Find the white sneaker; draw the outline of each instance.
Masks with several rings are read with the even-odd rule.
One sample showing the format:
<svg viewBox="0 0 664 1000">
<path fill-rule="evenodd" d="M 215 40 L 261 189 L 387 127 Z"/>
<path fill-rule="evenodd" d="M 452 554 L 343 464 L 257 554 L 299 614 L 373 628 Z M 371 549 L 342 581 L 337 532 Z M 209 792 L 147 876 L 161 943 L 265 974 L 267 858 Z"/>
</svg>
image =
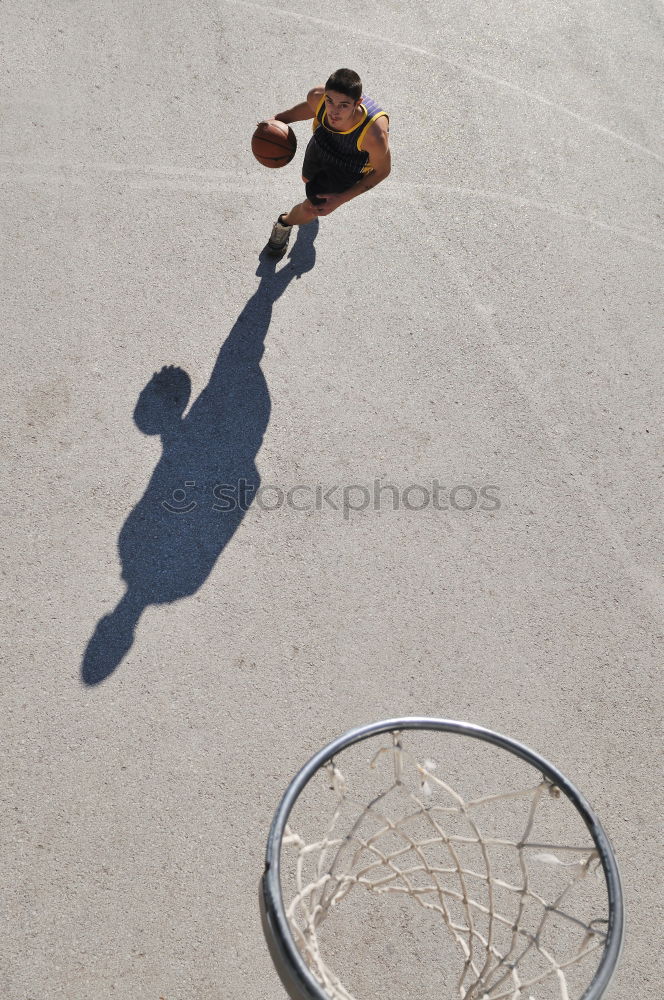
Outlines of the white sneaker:
<svg viewBox="0 0 664 1000">
<path fill-rule="evenodd" d="M 270 238 L 265 248 L 268 255 L 277 258 L 283 256 L 288 246 L 292 228 L 292 226 L 283 225 L 279 220 L 274 224 Z"/>
</svg>

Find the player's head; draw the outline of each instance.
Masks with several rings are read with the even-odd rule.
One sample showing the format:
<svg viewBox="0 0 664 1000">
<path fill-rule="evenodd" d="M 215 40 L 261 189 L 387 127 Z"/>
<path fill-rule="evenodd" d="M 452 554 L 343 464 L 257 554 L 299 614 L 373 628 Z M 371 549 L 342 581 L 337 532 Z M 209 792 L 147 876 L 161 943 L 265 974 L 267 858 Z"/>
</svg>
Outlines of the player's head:
<svg viewBox="0 0 664 1000">
<path fill-rule="evenodd" d="M 325 101 L 328 118 L 334 128 L 341 130 L 351 122 L 361 101 L 362 93 L 362 83 L 358 74 L 350 69 L 343 68 L 334 72 L 328 79 L 325 85 Z"/>
<path fill-rule="evenodd" d="M 325 85 L 325 91 L 331 90 L 352 98 L 355 103 L 359 102 L 362 96 L 362 83 L 358 74 L 350 69 L 342 68 L 334 72 L 328 79 Z"/>
</svg>

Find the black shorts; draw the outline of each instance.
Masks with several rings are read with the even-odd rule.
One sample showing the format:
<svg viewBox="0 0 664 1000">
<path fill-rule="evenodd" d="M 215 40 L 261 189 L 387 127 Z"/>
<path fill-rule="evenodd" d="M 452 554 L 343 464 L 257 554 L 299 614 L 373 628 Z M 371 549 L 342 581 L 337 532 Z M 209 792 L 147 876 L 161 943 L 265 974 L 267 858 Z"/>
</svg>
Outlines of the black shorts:
<svg viewBox="0 0 664 1000">
<path fill-rule="evenodd" d="M 354 185 L 362 175 L 345 173 L 323 164 L 315 141 L 312 136 L 309 142 L 305 153 L 302 169 L 302 174 L 307 180 L 305 187 L 306 196 L 313 205 L 324 204 L 318 196 L 322 194 L 331 194 L 344 192 Z"/>
</svg>

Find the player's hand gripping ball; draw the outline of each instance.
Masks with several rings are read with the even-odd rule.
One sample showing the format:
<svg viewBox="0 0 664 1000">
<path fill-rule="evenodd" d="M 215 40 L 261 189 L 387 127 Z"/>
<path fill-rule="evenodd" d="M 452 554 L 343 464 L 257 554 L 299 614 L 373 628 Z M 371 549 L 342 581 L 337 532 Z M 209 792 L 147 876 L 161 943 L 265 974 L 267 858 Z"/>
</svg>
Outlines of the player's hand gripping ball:
<svg viewBox="0 0 664 1000">
<path fill-rule="evenodd" d="M 296 136 L 290 126 L 275 119 L 259 123 L 252 137 L 251 146 L 255 158 L 263 165 L 270 168 L 282 167 L 289 163 L 294 157 L 297 146 Z"/>
</svg>

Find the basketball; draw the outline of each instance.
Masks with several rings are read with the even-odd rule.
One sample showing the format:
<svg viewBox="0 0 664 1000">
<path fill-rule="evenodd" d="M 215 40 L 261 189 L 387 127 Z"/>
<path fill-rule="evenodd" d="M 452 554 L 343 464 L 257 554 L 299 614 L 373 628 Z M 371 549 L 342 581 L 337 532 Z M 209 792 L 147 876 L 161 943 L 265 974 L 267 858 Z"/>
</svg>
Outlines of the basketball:
<svg viewBox="0 0 664 1000">
<path fill-rule="evenodd" d="M 273 121 L 259 124 L 252 137 L 251 146 L 255 158 L 263 165 L 270 168 L 282 167 L 290 162 L 294 157 L 297 146 L 296 136 L 290 126 L 278 121 Z"/>
</svg>

